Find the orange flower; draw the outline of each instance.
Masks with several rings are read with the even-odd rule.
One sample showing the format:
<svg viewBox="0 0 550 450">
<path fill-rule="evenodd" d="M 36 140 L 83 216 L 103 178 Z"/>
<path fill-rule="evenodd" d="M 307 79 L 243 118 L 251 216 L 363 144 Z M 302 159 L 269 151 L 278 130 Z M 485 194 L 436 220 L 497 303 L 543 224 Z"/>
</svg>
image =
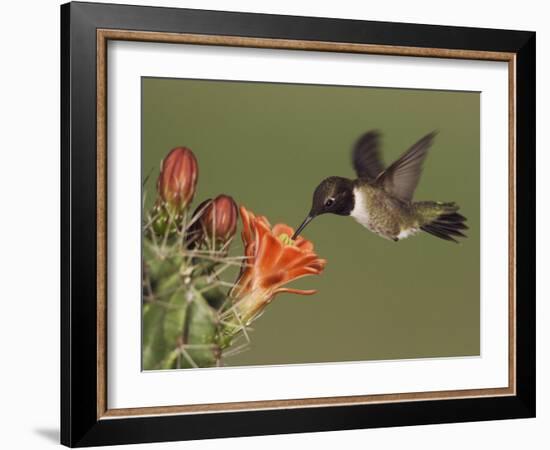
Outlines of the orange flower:
<svg viewBox="0 0 550 450">
<path fill-rule="evenodd" d="M 245 248 L 245 255 L 246 259 L 241 269 L 241 273 L 231 294 L 234 300 L 235 308 L 243 322 L 248 323 L 258 316 L 271 301 L 277 293 L 285 292 L 306 295 L 315 294 L 316 290 L 302 290 L 282 287 L 288 283 L 305 276 L 321 274 L 327 261 L 318 257 L 311 242 L 300 236 L 294 241 L 290 238 L 295 231 L 286 224 L 277 224 L 273 228 L 265 217 L 255 215 L 241 206 L 240 210 L 243 223 L 242 237 Z"/>
</svg>

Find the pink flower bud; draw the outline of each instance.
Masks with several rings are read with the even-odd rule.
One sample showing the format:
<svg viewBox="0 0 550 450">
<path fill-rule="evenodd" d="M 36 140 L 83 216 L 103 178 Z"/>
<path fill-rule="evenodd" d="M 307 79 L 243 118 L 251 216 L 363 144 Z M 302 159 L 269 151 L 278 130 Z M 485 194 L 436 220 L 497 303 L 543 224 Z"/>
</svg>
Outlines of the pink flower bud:
<svg viewBox="0 0 550 450">
<path fill-rule="evenodd" d="M 179 213 L 183 211 L 192 200 L 194 195 L 198 177 L 198 166 L 196 158 L 192 151 L 188 148 L 184 147 L 178 147 L 171 150 L 161 163 L 161 167 L 160 174 L 157 181 L 157 189 L 161 198 L 173 212 Z"/>
<path fill-rule="evenodd" d="M 230 240 L 235 234 L 237 226 L 238 214 L 238 209 L 236 204 L 232 197 L 223 194 L 216 197 L 205 209 L 199 220 L 203 230 L 208 239 L 224 243 Z"/>
</svg>

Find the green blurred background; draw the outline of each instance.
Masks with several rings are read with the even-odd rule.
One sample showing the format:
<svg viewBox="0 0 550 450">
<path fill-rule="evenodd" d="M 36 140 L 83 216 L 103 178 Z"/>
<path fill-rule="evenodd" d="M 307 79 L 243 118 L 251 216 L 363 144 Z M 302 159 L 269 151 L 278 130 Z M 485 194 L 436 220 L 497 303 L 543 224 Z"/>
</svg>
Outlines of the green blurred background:
<svg viewBox="0 0 550 450">
<path fill-rule="evenodd" d="M 480 152 L 480 98 L 478 93 L 441 91 L 177 79 L 142 78 L 142 176 L 152 175 L 146 186 L 147 209 L 153 202 L 160 161 L 174 146 L 188 146 L 197 156 L 200 168 L 198 188 L 194 204 L 224 192 L 254 212 L 268 217 L 272 223 L 283 222 L 296 227 L 309 211 L 312 191 L 323 178 L 333 175 L 355 177 L 350 162 L 350 149 L 357 136 L 372 128 L 383 132 L 383 156 L 387 165 L 423 135 L 435 129 L 439 131 L 414 199 L 418 200 L 457 201 L 470 226 L 469 237 L 458 246 L 423 233 L 398 243 L 381 239 L 347 217 L 324 215 L 314 220 L 305 231 L 305 236 L 314 242 L 318 254 L 329 261 L 323 275 L 299 280 L 293 286 L 319 290 L 315 296 L 279 295 L 253 327 L 252 344 L 248 350 L 225 360 L 226 366 L 255 365 L 480 355 Z M 241 250 L 240 237 L 232 244 L 236 251 Z"/>
</svg>

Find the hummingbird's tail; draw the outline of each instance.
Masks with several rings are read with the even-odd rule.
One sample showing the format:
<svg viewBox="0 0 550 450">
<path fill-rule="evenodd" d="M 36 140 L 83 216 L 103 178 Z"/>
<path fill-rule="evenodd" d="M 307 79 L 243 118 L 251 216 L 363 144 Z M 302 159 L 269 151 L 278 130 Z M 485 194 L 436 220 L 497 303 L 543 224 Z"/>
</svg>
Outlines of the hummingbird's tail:
<svg viewBox="0 0 550 450">
<path fill-rule="evenodd" d="M 467 230 L 468 226 L 464 223 L 467 219 L 458 212 L 459 206 L 453 202 L 449 203 L 435 202 L 428 201 L 426 202 L 418 202 L 414 204 L 416 211 L 422 219 L 420 229 L 434 236 L 449 241 L 458 242 L 454 237 L 467 237 L 462 230 Z"/>
</svg>

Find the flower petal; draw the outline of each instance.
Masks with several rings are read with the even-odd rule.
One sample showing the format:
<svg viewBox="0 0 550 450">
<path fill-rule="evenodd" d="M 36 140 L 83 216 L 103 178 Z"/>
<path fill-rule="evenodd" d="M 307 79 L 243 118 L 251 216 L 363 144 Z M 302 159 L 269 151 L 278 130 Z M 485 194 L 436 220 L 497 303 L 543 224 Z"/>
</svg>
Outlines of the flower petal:
<svg viewBox="0 0 550 450">
<path fill-rule="evenodd" d="M 292 293 L 302 295 L 311 295 L 315 294 L 318 290 L 303 290 L 291 288 L 280 288 L 275 290 L 275 293 Z"/>
<path fill-rule="evenodd" d="M 237 281 L 233 287 L 230 292 L 230 296 L 233 298 L 239 298 L 243 292 L 249 291 L 252 287 L 253 274 L 254 272 L 252 268 L 247 268 L 249 269 L 243 271 L 240 275 Z"/>
<path fill-rule="evenodd" d="M 262 278 L 261 285 L 260 287 L 266 289 L 270 289 L 274 287 L 277 287 L 285 282 L 285 273 L 281 271 L 277 272 L 271 273 L 270 274 Z"/>
<path fill-rule="evenodd" d="M 294 229 L 289 226 L 285 224 L 279 223 L 274 226 L 272 230 L 273 234 L 278 237 L 283 234 L 285 234 L 289 237 L 291 237 L 294 233 Z"/>
<path fill-rule="evenodd" d="M 255 255 L 256 244 L 254 240 L 247 245 L 245 247 L 245 252 L 244 250 L 245 255 L 249 260 L 253 260 L 253 259 Z"/>
<path fill-rule="evenodd" d="M 270 229 L 271 227 L 271 225 L 267 218 L 264 216 L 258 216 L 257 219 L 259 221 L 265 225 Z"/>
<path fill-rule="evenodd" d="M 314 247 L 312 243 L 301 236 L 300 236 L 295 240 L 295 245 L 302 250 L 308 252 L 312 252 L 314 251 Z"/>
<path fill-rule="evenodd" d="M 301 250 L 296 247 L 292 246 L 284 246 L 283 252 L 280 258 L 277 263 L 277 268 L 280 269 L 284 268 L 288 269 L 290 267 L 294 267 L 294 263 L 302 258 L 304 254 Z"/>
<path fill-rule="evenodd" d="M 253 224 L 257 237 L 257 241 L 260 242 L 265 234 L 271 234 L 270 226 L 258 218 L 255 218 Z"/>
<path fill-rule="evenodd" d="M 289 282 L 296 279 L 303 277 L 303 276 L 321 274 L 320 270 L 314 269 L 316 268 L 306 267 L 299 267 L 286 272 L 286 275 L 285 282 Z"/>
<path fill-rule="evenodd" d="M 308 266 L 316 269 L 320 271 L 322 271 L 324 268 L 327 262 L 325 259 L 316 259 L 316 260 L 308 264 Z"/>
<path fill-rule="evenodd" d="M 252 213 L 246 210 L 247 209 L 243 206 L 240 207 L 241 216 L 243 224 L 243 229 L 241 235 L 245 245 L 252 241 L 251 221 L 254 217 Z"/>
<path fill-rule="evenodd" d="M 268 234 L 264 234 L 259 246 L 255 265 L 262 274 L 268 274 L 273 268 L 280 257 L 280 255 L 283 250 L 283 245 L 280 240 L 275 237 L 270 233 Z"/>
<path fill-rule="evenodd" d="M 287 269 L 290 269 L 295 268 L 301 266 L 310 266 L 314 264 L 318 259 L 317 255 L 313 253 L 305 253 L 304 255 L 303 251 L 300 257 L 294 259 L 293 261 L 286 265 Z"/>
</svg>

